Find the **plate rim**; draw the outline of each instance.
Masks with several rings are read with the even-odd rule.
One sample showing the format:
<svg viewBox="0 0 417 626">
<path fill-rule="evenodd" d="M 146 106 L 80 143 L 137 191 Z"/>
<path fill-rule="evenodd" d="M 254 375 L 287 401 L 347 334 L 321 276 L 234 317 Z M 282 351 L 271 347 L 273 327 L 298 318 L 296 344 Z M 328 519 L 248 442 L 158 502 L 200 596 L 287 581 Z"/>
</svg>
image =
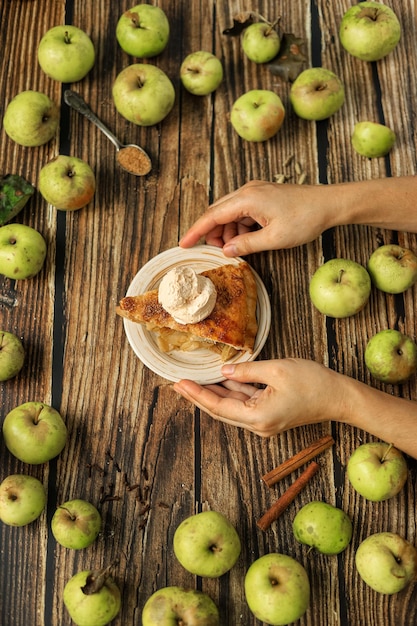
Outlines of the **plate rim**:
<svg viewBox="0 0 417 626">
<path fill-rule="evenodd" d="M 207 268 L 230 264 L 238 265 L 242 261 L 248 264 L 254 275 L 257 287 L 258 331 L 253 353 L 246 352 L 239 355 L 235 362 L 246 362 L 255 360 L 264 346 L 269 335 L 271 323 L 271 309 L 270 300 L 264 284 L 256 270 L 242 257 L 225 257 L 221 248 L 205 244 L 201 244 L 188 248 L 174 247 L 166 250 L 153 257 L 142 266 L 131 280 L 126 292 L 126 296 L 138 295 L 143 292 L 156 288 L 160 279 L 170 268 L 162 268 L 159 279 L 157 274 L 150 277 L 145 276 L 154 266 L 179 256 L 183 257 L 183 261 L 173 261 L 172 268 L 180 263 L 185 265 L 190 260 L 204 264 L 206 253 L 211 261 Z M 139 335 L 153 347 L 157 345 L 152 339 L 152 334 L 142 325 L 123 318 L 124 328 L 129 344 L 138 359 L 154 373 L 171 382 L 177 382 L 183 378 L 189 378 L 203 385 L 218 383 L 224 381 L 225 377 L 221 375 L 222 360 L 218 359 L 218 364 L 211 364 L 209 370 L 211 374 L 204 377 L 204 358 L 201 367 L 191 370 L 185 362 L 180 366 L 183 370 L 182 375 L 175 375 L 165 370 L 149 358 L 145 352 L 141 350 L 133 335 Z M 163 353 L 158 349 L 161 361 L 172 365 L 173 359 L 173 354 L 182 355 L 191 353 L 181 353 L 177 350 L 170 353 Z M 215 354 L 211 351 L 199 349 L 192 354 L 197 353 L 201 354 L 206 353 Z M 138 285 L 147 282 L 146 286 L 138 290 Z M 218 374 L 213 373 L 218 368 Z M 201 255 L 200 259 L 194 258 Z M 151 347 L 148 352 L 152 352 Z"/>
</svg>

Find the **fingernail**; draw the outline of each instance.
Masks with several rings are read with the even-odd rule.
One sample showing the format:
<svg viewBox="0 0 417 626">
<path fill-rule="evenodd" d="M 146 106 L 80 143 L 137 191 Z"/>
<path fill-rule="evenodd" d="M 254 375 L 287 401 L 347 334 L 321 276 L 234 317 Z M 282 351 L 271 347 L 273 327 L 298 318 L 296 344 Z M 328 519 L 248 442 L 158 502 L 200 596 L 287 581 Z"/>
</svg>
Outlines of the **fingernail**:
<svg viewBox="0 0 417 626">
<path fill-rule="evenodd" d="M 224 244 L 223 251 L 226 256 L 238 256 L 238 252 L 236 247 L 235 244 L 231 243 Z"/>
<path fill-rule="evenodd" d="M 231 364 L 227 364 L 223 366 L 221 371 L 223 375 L 228 376 L 233 375 L 235 371 L 235 365 Z"/>
</svg>

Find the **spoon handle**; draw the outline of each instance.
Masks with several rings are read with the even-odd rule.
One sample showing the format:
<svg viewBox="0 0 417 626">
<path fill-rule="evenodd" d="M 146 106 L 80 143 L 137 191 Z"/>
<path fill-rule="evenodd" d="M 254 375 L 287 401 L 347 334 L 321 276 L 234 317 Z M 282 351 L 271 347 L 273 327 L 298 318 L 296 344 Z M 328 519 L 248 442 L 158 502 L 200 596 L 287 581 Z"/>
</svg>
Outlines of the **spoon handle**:
<svg viewBox="0 0 417 626">
<path fill-rule="evenodd" d="M 97 126 L 108 138 L 115 146 L 119 150 L 122 145 L 115 136 L 93 112 L 87 104 L 79 94 L 71 90 L 68 89 L 64 91 L 64 100 L 68 106 L 72 107 L 75 110 L 83 115 Z"/>
</svg>

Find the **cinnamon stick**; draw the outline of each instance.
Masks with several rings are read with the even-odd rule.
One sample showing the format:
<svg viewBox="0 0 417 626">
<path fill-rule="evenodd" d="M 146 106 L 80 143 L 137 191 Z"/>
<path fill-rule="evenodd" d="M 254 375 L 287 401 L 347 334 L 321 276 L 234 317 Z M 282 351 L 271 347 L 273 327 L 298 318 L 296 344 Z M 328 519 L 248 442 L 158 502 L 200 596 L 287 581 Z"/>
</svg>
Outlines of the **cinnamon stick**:
<svg viewBox="0 0 417 626">
<path fill-rule="evenodd" d="M 272 522 L 277 520 L 306 485 L 319 469 L 319 465 L 314 461 L 312 461 L 299 477 L 296 479 L 288 489 L 266 512 L 258 521 L 257 525 L 261 530 L 266 531 L 270 526 Z"/>
<path fill-rule="evenodd" d="M 280 480 L 296 470 L 322 452 L 334 444 L 334 440 L 331 435 L 327 435 L 315 441 L 307 447 L 263 476 L 262 479 L 270 488 Z"/>
</svg>

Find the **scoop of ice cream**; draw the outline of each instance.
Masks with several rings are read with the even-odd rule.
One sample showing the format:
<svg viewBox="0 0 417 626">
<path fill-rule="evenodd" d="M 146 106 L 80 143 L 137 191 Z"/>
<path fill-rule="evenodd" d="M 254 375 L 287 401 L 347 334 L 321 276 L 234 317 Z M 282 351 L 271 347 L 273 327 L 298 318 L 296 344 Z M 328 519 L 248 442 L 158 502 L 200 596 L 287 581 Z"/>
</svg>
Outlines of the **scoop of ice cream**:
<svg viewBox="0 0 417 626">
<path fill-rule="evenodd" d="M 196 273 L 191 267 L 176 267 L 168 272 L 161 281 L 158 293 L 158 299 L 163 308 L 170 314 L 177 323 L 184 324 L 191 324 L 199 322 L 209 316 L 215 305 L 217 293 L 213 283 L 209 278 Z"/>
</svg>

